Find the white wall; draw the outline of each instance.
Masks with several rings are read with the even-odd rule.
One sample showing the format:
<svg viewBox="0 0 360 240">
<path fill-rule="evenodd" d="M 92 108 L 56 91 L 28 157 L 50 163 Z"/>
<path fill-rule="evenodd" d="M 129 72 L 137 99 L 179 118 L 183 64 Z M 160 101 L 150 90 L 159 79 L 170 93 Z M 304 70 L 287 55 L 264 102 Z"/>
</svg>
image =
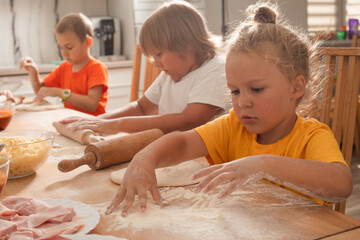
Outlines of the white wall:
<svg viewBox="0 0 360 240">
<path fill-rule="evenodd" d="M 122 29 L 123 54 L 127 56 L 128 59 L 133 59 L 134 44 L 138 43 L 138 33 L 142 24 L 146 19 L 156 8 L 163 0 L 108 0 L 108 12 L 110 16 L 115 16 L 121 19 Z M 221 35 L 221 29 L 222 16 L 221 7 L 221 0 L 188 0 L 199 9 L 206 19 L 210 31 L 216 34 Z M 284 0 L 279 2 L 280 11 L 291 24 L 307 30 L 307 1 L 303 0 Z M 257 2 L 257 0 L 227 0 L 228 17 L 230 25 L 229 29 L 233 26 L 237 25 L 239 21 L 245 18 L 244 11 L 248 6 Z"/>
<path fill-rule="evenodd" d="M 303 0 L 291 0 L 277 1 L 273 0 L 270 2 L 278 2 L 279 7 L 281 12 L 284 16 L 291 24 L 304 29 L 305 31 L 307 28 L 307 1 Z M 221 0 L 206 0 L 205 10 L 206 14 L 206 18 L 208 26 L 211 31 L 216 34 L 221 34 L 222 12 Z M 227 9 L 229 22 L 231 26 L 229 28 L 236 26 L 239 22 L 245 18 L 245 11 L 248 6 L 256 3 L 258 0 L 225 0 L 228 4 Z"/>
<path fill-rule="evenodd" d="M 140 28 L 141 24 L 162 0 L 60 0 L 56 1 L 44 0 L 13 0 L 13 7 L 10 6 L 10 0 L 0 0 L 0 28 L 2 31 L 0 41 L 0 45 L 3 49 L 0 59 L 0 66 L 17 66 L 21 57 L 30 56 L 38 63 L 49 63 L 60 58 L 53 31 L 57 20 L 67 13 L 72 12 L 82 12 L 90 17 L 95 16 L 112 16 L 120 19 L 122 36 L 122 54 L 129 59 L 133 59 L 134 45 L 137 41 L 137 32 Z M 210 31 L 216 34 L 221 34 L 221 0 L 189 0 L 195 5 L 204 13 Z M 291 23 L 307 29 L 307 1 L 303 0 L 286 0 L 280 2 L 280 9 Z M 229 22 L 234 24 L 244 18 L 243 12 L 249 5 L 258 2 L 255 0 L 227 0 L 228 4 Z"/>
<path fill-rule="evenodd" d="M 134 55 L 135 34 L 134 19 L 134 7 L 133 0 L 107 0 L 108 4 L 108 15 L 120 19 L 121 31 L 121 39 L 122 47 L 121 45 L 122 52 L 121 54 L 126 56 L 128 60 L 129 59 L 133 59 Z"/>
<path fill-rule="evenodd" d="M 33 58 L 36 63 L 41 64 L 52 63 L 50 61 L 59 60 L 60 56 L 54 34 L 54 29 L 58 20 L 66 14 L 72 12 L 82 12 L 89 17 L 107 14 L 107 1 L 101 0 L 60 0 L 56 1 L 44 0 L 0 0 L 0 28 L 1 30 L 0 45 L 3 50 L 0 57 L 0 67 L 17 66 L 22 57 L 29 56 Z"/>
</svg>

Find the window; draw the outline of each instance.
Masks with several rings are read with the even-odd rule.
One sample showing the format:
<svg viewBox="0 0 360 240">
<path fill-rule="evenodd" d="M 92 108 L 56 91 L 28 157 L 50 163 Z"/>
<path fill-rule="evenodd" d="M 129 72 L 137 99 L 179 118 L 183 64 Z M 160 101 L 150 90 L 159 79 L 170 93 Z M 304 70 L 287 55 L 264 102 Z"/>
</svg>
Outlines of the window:
<svg viewBox="0 0 360 240">
<path fill-rule="evenodd" d="M 311 32 L 320 31 L 324 32 L 334 31 L 338 29 L 342 25 L 346 25 L 348 29 L 348 20 L 351 18 L 355 18 L 360 20 L 360 0 L 308 0 L 308 31 Z"/>
<path fill-rule="evenodd" d="M 346 9 L 346 22 L 348 22 L 348 19 L 351 18 L 359 19 L 360 22 L 360 0 L 347 0 Z"/>
</svg>

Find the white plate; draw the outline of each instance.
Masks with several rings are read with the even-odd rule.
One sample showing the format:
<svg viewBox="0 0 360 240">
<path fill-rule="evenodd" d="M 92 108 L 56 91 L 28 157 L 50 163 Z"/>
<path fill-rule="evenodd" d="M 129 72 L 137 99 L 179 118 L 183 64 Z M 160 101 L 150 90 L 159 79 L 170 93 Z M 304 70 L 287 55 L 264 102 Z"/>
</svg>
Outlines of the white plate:
<svg viewBox="0 0 360 240">
<path fill-rule="evenodd" d="M 128 240 L 124 238 L 118 238 L 113 236 L 107 235 L 100 235 L 94 234 L 90 234 L 88 235 L 61 235 L 63 236 L 70 239 L 75 240 L 94 240 L 98 239 L 105 240 Z"/>
<path fill-rule="evenodd" d="M 79 231 L 75 234 L 77 235 L 82 234 L 86 234 L 89 232 L 94 228 L 95 228 L 99 221 L 100 217 L 99 213 L 92 207 L 81 202 L 64 199 L 60 199 L 42 198 L 39 200 L 41 200 L 52 206 L 58 205 L 62 205 L 64 207 L 69 208 L 73 208 L 76 214 L 74 218 L 76 222 L 79 222 L 84 223 L 84 227 Z"/>
</svg>

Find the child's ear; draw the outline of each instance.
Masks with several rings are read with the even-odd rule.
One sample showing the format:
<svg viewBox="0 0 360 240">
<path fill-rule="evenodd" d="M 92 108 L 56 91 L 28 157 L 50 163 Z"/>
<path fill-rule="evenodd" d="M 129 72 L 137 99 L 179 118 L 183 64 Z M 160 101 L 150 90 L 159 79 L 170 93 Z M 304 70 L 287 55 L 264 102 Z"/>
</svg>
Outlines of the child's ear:
<svg viewBox="0 0 360 240">
<path fill-rule="evenodd" d="M 292 97 L 293 99 L 297 99 L 303 96 L 305 92 L 306 81 L 304 76 L 303 75 L 299 75 L 293 80 L 292 85 Z"/>
<path fill-rule="evenodd" d="M 92 37 L 89 37 L 89 35 L 86 39 L 87 43 L 87 47 L 90 48 L 92 45 L 93 41 Z"/>
</svg>

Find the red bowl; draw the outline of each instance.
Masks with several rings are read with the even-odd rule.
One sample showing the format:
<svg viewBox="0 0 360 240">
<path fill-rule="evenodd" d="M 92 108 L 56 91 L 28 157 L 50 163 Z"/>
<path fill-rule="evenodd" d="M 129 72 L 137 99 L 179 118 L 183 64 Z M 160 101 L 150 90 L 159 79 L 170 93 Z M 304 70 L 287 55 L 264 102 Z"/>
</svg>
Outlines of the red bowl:
<svg viewBox="0 0 360 240">
<path fill-rule="evenodd" d="M 9 124 L 14 113 L 15 109 L 15 104 L 12 102 L 6 102 L 4 103 L 0 103 L 0 131 L 5 130 Z"/>
</svg>

